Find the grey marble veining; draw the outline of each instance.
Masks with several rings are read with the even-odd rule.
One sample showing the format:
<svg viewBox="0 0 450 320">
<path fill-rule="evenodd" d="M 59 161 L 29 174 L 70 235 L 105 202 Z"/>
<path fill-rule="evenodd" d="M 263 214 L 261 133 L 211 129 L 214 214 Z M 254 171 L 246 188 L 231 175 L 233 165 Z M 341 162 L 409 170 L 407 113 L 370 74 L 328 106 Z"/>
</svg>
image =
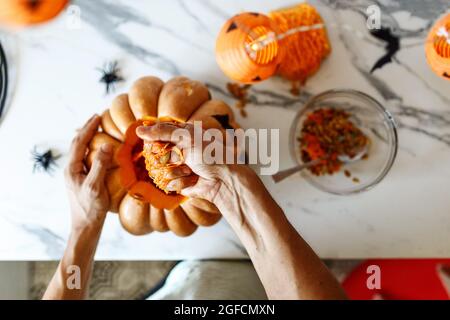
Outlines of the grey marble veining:
<svg viewBox="0 0 450 320">
<path fill-rule="evenodd" d="M 237 120 L 244 128 L 280 128 L 280 149 L 282 166 L 292 166 L 288 148 L 289 127 L 296 112 L 312 96 L 326 90 L 345 87 L 363 91 L 376 98 L 392 113 L 399 128 L 400 143 L 398 158 L 392 170 L 382 183 L 373 190 L 354 197 L 335 197 L 316 190 L 298 176 L 276 186 L 263 176 L 266 186 L 285 211 L 290 221 L 323 258 L 406 257 L 445 257 L 450 253 L 450 198 L 447 193 L 450 178 L 450 119 L 450 96 L 449 83 L 433 74 L 426 63 L 423 47 L 430 25 L 450 7 L 449 0 L 420 1 L 416 0 L 318 0 L 312 1 L 325 19 L 333 50 L 317 74 L 309 78 L 298 97 L 289 94 L 290 84 L 276 77 L 251 87 L 249 91 L 248 116 L 243 118 L 235 108 Z M 65 165 L 68 146 L 76 130 L 93 112 L 101 112 L 109 106 L 115 94 L 126 92 L 137 77 L 150 74 L 166 79 L 181 74 L 206 82 L 213 96 L 234 106 L 235 101 L 226 89 L 227 79 L 216 64 L 214 54 L 215 38 L 226 19 L 242 11 L 268 12 L 277 8 L 292 5 L 295 1 L 248 0 L 244 1 L 182 0 L 151 1 L 109 0 L 72 0 L 72 4 L 81 8 L 81 29 L 67 29 L 64 14 L 49 25 L 8 35 L 19 52 L 14 55 L 17 83 L 10 108 L 0 124 L 0 145 L 8 145 L 8 154 L 0 160 L 0 177 L 7 182 L 0 185 L 0 259 L 57 259 L 62 253 L 70 228 L 70 221 L 61 168 Z M 200 228 L 192 237 L 180 239 L 170 234 L 154 233 L 145 237 L 134 237 L 125 233 L 116 215 L 108 215 L 97 255 L 99 259 L 137 259 L 231 258 L 247 257 L 239 241 L 224 220 L 212 228 Z M 30 151 L 34 145 L 58 146 L 63 155 L 53 177 L 42 174 L 31 175 Z M 125 81 L 117 85 L 116 92 L 105 96 L 96 67 L 113 60 L 119 60 Z M 366 28 L 366 8 L 374 3 L 382 9 L 382 32 L 372 32 Z"/>
</svg>

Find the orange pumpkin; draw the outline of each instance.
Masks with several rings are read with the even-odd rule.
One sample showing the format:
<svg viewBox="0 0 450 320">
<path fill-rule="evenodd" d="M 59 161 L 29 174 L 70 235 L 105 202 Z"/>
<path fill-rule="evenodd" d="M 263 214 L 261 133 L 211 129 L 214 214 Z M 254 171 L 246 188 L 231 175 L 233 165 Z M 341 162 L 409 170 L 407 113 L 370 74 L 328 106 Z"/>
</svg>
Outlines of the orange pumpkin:
<svg viewBox="0 0 450 320">
<path fill-rule="evenodd" d="M 0 23 L 12 26 L 20 26 L 31 25 L 45 22 L 55 17 L 65 8 L 69 1 L 70 0 L 2 0 L 0 3 Z"/>
<path fill-rule="evenodd" d="M 425 51 L 428 63 L 434 72 L 438 75 L 447 80 L 450 80 L 450 41 L 445 34 L 450 34 L 450 13 L 439 19 L 430 31 L 428 35 L 425 47 Z"/>
<path fill-rule="evenodd" d="M 203 129 L 215 128 L 220 129 L 226 129 L 216 116 L 227 116 L 231 127 L 237 128 L 231 108 L 222 101 L 212 99 L 206 86 L 199 82 L 183 77 L 176 77 L 165 83 L 156 77 L 149 76 L 137 80 L 132 86 L 129 93 L 120 95 L 113 100 L 111 107 L 102 114 L 101 131 L 96 134 L 90 144 L 90 150 L 85 159 L 88 168 L 95 154 L 103 143 L 108 142 L 114 147 L 114 159 L 106 177 L 106 183 L 110 196 L 110 211 L 119 213 L 120 221 L 123 227 L 129 232 L 136 235 L 146 234 L 153 231 L 165 232 L 170 230 L 179 236 L 187 236 L 191 234 L 200 226 L 211 226 L 220 220 L 221 216 L 218 210 L 213 204 L 201 199 L 190 199 L 175 193 L 166 193 L 154 184 L 147 171 L 144 157 L 140 156 L 143 150 L 143 142 L 136 134 L 136 128 L 145 122 L 168 121 L 187 122 L 202 121 Z"/>
</svg>

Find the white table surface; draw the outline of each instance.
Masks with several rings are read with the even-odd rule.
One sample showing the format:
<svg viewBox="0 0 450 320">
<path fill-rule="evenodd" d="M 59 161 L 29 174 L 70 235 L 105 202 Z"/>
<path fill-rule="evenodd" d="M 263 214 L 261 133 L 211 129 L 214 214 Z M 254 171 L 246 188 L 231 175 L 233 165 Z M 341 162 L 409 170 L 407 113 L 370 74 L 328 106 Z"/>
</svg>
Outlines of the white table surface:
<svg viewBox="0 0 450 320">
<path fill-rule="evenodd" d="M 126 92 L 134 80 L 143 75 L 156 75 L 166 80 L 179 73 L 209 83 L 214 97 L 235 104 L 224 92 L 227 80 L 215 63 L 214 53 L 215 37 L 226 19 L 241 11 L 266 12 L 296 2 L 287 0 L 217 1 L 76 0 L 72 2 L 81 8 L 82 21 L 79 29 L 69 28 L 67 15 L 63 15 L 49 24 L 3 36 L 15 71 L 15 87 L 10 106 L 0 122 L 0 260 L 37 260 L 58 259 L 62 254 L 71 223 L 62 174 L 68 148 L 75 131 L 91 115 L 108 107 L 115 94 Z M 264 182 L 285 211 L 290 221 L 323 258 L 414 257 L 450 257 L 450 84 L 434 75 L 425 62 L 423 44 L 430 23 L 447 9 L 448 1 L 383 1 L 382 7 L 384 24 L 397 27 L 402 47 L 391 63 L 370 74 L 371 67 L 384 53 L 384 43 L 371 36 L 365 26 L 365 19 L 357 12 L 371 5 L 372 1 L 358 1 L 358 7 L 351 1 L 314 1 L 328 24 L 333 51 L 318 73 L 308 81 L 300 98 L 296 102 L 289 93 L 289 84 L 279 79 L 272 79 L 252 88 L 251 93 L 257 101 L 247 107 L 249 116 L 245 119 L 236 113 L 242 127 L 280 128 L 281 167 L 293 165 L 288 152 L 288 132 L 293 116 L 309 96 L 328 89 L 345 87 L 361 90 L 380 100 L 393 114 L 399 125 L 400 150 L 392 170 L 382 183 L 369 192 L 349 197 L 333 196 L 314 189 L 299 176 L 276 186 L 264 176 Z M 212 228 L 201 228 L 190 238 L 179 238 L 169 233 L 135 237 L 123 231 L 116 215 L 110 214 L 107 219 L 97 254 L 97 259 L 144 260 L 203 258 L 237 258 L 246 256 L 239 242 L 224 220 Z M 55 148 L 63 154 L 53 175 L 33 173 L 30 152 L 34 146 Z M 105 95 L 104 88 L 98 81 L 100 74 L 96 68 L 111 60 L 118 60 L 125 81 L 117 85 L 116 93 Z"/>
</svg>

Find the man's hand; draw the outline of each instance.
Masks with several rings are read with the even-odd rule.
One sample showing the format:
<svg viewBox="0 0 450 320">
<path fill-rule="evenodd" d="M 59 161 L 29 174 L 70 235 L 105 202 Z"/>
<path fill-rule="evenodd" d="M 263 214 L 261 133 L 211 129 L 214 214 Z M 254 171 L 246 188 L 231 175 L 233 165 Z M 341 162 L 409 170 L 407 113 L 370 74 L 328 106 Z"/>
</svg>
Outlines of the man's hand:
<svg viewBox="0 0 450 320">
<path fill-rule="evenodd" d="M 270 299 L 344 299 L 345 295 L 337 281 L 309 246 L 300 236 L 288 221 L 282 210 L 273 199 L 257 175 L 247 165 L 231 164 L 208 164 L 202 162 L 205 143 L 196 145 L 193 140 L 193 124 L 176 125 L 165 123 L 159 123 L 155 125 L 138 127 L 136 134 L 147 142 L 163 141 L 173 143 L 183 152 L 185 163 L 199 178 L 195 185 L 190 185 L 192 180 L 185 177 L 190 174 L 188 170 L 181 170 L 172 172 L 170 185 L 172 184 L 186 196 L 202 198 L 214 203 L 239 237 L 246 248 Z M 220 143 L 215 147 L 222 148 L 226 152 L 225 146 L 219 142 L 214 141 L 210 143 Z"/>
<path fill-rule="evenodd" d="M 69 157 L 69 164 L 65 171 L 65 178 L 67 186 L 72 214 L 72 228 L 77 229 L 102 224 L 109 208 L 109 196 L 105 184 L 105 175 L 112 159 L 112 145 L 104 144 L 97 153 L 95 159 L 89 172 L 85 169 L 84 158 L 88 148 L 88 144 L 97 131 L 100 121 L 100 117 L 96 114 L 83 127 L 73 141 Z"/>
<path fill-rule="evenodd" d="M 149 143 L 160 141 L 173 143 L 177 148 L 181 150 L 185 159 L 185 165 L 175 168 L 168 178 L 172 180 L 167 184 L 167 189 L 171 191 L 180 191 L 184 195 L 190 197 L 202 198 L 214 203 L 218 198 L 220 191 L 224 190 L 223 185 L 225 176 L 228 169 L 227 165 L 211 165 L 203 163 L 203 151 L 207 144 L 212 143 L 216 143 L 218 148 L 223 148 L 223 154 L 226 154 L 226 148 L 222 141 L 204 142 L 200 145 L 194 144 L 194 126 L 189 123 L 182 124 L 158 123 L 152 126 L 142 126 L 138 128 L 136 132 L 139 137 Z M 195 185 L 191 185 L 192 179 L 189 178 L 193 171 L 199 178 Z"/>
</svg>

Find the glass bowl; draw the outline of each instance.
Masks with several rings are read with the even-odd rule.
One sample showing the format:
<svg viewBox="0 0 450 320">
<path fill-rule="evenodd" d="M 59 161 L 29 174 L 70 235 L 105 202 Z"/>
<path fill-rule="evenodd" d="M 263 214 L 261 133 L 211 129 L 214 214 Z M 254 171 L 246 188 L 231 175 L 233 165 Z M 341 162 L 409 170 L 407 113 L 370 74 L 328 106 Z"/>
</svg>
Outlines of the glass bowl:
<svg viewBox="0 0 450 320">
<path fill-rule="evenodd" d="M 364 93 L 349 89 L 330 90 L 312 97 L 296 115 L 290 131 L 290 149 L 293 160 L 298 164 L 302 164 L 299 139 L 304 121 L 311 111 L 321 108 L 333 108 L 345 110 L 351 115 L 350 119 L 371 141 L 368 151 L 368 157 L 345 165 L 337 172 L 331 175 L 323 175 L 319 176 L 313 175 L 306 167 L 301 173 L 304 178 L 315 187 L 326 192 L 339 195 L 353 194 L 368 190 L 375 186 L 386 176 L 393 164 L 396 157 L 398 146 L 398 140 L 396 126 L 392 115 L 376 100 Z"/>
</svg>

